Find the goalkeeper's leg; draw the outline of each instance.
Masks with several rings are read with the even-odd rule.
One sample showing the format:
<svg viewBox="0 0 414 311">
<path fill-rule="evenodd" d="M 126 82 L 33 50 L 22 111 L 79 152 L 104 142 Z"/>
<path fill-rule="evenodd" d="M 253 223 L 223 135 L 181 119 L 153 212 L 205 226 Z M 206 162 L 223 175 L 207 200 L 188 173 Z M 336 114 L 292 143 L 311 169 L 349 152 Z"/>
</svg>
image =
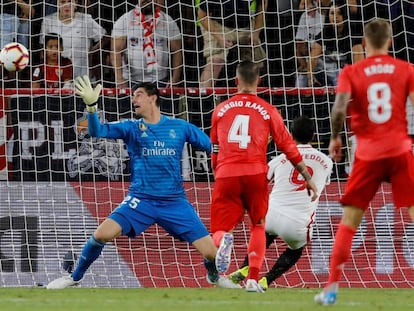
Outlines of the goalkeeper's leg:
<svg viewBox="0 0 414 311">
<path fill-rule="evenodd" d="M 83 277 L 85 273 L 90 266 L 100 255 L 105 245 L 105 243 L 98 241 L 93 234 L 86 243 L 83 248 L 76 267 L 72 275 L 73 280 L 76 282 L 80 281 Z"/>
<path fill-rule="evenodd" d="M 93 262 L 98 258 L 101 253 L 105 243 L 98 241 L 93 234 L 84 246 L 81 254 L 79 259 L 77 267 L 71 275 L 67 275 L 54 280 L 47 285 L 47 289 L 63 289 L 69 287 L 78 285 L 83 277 L 86 271 Z"/>
<path fill-rule="evenodd" d="M 87 270 L 90 266 L 100 255 L 106 243 L 121 235 L 122 231 L 120 216 L 115 215 L 111 214 L 111 218 L 107 218 L 102 224 L 100 224 L 94 233 L 84 246 L 79 259 L 78 264 L 74 271 L 72 275 L 73 280 L 77 282 L 81 280 Z"/>
<path fill-rule="evenodd" d="M 47 286 L 48 289 L 63 289 L 67 287 L 78 285 L 89 267 L 100 255 L 104 247 L 106 242 L 110 241 L 122 234 L 121 222 L 110 218 L 109 218 L 99 225 L 95 232 L 86 243 L 83 248 L 76 268 L 70 276 L 64 276 L 51 282 Z M 110 215 L 114 218 L 117 217 L 112 214 Z"/>
</svg>

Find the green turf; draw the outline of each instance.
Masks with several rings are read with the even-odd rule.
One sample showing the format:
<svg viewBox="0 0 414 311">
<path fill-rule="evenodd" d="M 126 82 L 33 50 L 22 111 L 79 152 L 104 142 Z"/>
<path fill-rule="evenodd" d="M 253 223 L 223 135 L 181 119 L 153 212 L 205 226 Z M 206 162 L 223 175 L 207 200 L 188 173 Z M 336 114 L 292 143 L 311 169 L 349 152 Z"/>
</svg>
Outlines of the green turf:
<svg viewBox="0 0 414 311">
<path fill-rule="evenodd" d="M 21 310 L 34 311 L 64 311 L 68 310 L 73 311 L 83 310 L 88 311 L 129 311 L 152 310 L 163 311 L 228 311 L 232 310 L 239 311 L 307 311 L 328 309 L 337 310 L 389 310 L 393 311 L 414 309 L 414 297 L 412 289 L 341 289 L 338 301 L 335 306 L 318 306 L 313 301 L 313 297 L 320 290 L 312 289 L 269 289 L 265 294 L 253 293 L 247 293 L 243 290 L 234 290 L 214 288 L 193 289 L 187 288 L 159 289 L 97 289 L 75 288 L 53 291 L 42 288 L 0 288 L 0 310 L 9 311 Z"/>
</svg>

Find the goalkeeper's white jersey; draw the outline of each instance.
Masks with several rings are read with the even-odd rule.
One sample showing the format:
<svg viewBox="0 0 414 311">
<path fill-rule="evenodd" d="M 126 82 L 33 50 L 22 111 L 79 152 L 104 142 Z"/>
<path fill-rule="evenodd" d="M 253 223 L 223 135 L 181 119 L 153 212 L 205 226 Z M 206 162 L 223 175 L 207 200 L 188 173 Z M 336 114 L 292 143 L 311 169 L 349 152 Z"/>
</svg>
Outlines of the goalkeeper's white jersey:
<svg viewBox="0 0 414 311">
<path fill-rule="evenodd" d="M 274 184 L 269 199 L 269 214 L 274 210 L 279 214 L 285 215 L 298 221 L 308 222 L 314 213 L 318 203 L 320 195 L 324 189 L 325 185 L 329 184 L 333 165 L 332 161 L 328 156 L 314 148 L 309 144 L 303 145 L 299 144 L 298 148 L 318 190 L 318 199 L 312 202 L 305 186 L 303 177 L 301 175 L 286 158 L 284 154 L 279 155 L 268 163 L 269 168 L 267 176 L 269 180 L 273 180 Z"/>
</svg>

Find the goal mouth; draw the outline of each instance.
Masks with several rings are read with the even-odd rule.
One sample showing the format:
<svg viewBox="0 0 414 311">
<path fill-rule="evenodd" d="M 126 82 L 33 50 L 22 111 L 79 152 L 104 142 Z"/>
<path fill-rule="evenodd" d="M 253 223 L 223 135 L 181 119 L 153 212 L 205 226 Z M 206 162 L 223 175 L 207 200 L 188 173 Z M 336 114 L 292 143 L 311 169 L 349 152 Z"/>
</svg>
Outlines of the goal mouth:
<svg viewBox="0 0 414 311">
<path fill-rule="evenodd" d="M 169 117 L 186 119 L 209 134 L 211 126 L 211 114 L 218 103 L 237 93 L 236 67 L 247 56 L 260 63 L 260 82 L 256 93 L 278 108 L 288 129 L 296 116 L 306 115 L 315 121 L 316 133 L 312 145 L 327 154 L 331 130 L 330 118 L 335 96 L 335 86 L 329 81 L 346 62 L 353 58 L 352 47 L 362 36 L 350 28 L 361 29 L 364 22 L 384 16 L 392 22 L 394 43 L 389 54 L 414 62 L 414 25 L 407 9 L 410 1 L 394 1 L 402 5 L 402 9 L 368 1 L 364 6 L 347 7 L 348 22 L 344 23 L 349 38 L 345 41 L 331 41 L 334 49 L 343 44 L 351 48 L 344 52 L 311 56 L 312 44 L 320 39 L 324 17 L 308 13 L 306 8 L 295 7 L 298 1 L 268 1 L 265 24 L 258 29 L 260 40 L 251 45 L 241 32 L 235 32 L 233 44 L 222 51 L 206 58 L 209 41 L 202 26 L 206 18 L 198 15 L 198 6 L 192 0 L 172 1 L 157 1 L 162 13 L 170 16 L 168 23 L 158 20 L 157 40 L 147 41 L 146 47 L 154 45 L 155 50 L 148 50 L 152 56 L 159 57 L 157 65 L 143 56 L 142 21 L 118 20 L 125 14 L 137 8 L 124 1 L 96 1 L 90 5 L 78 4 L 76 15 L 87 21 L 90 32 L 86 33 L 75 24 L 66 32 L 79 31 L 73 38 L 73 45 L 63 40 L 62 58 L 68 58 L 73 67 L 69 78 L 63 78 L 63 68 L 56 68 L 52 87 L 45 87 L 48 79 L 33 77 L 34 69 L 42 69 L 47 55 L 43 40 L 46 34 L 58 31 L 55 12 L 60 8 L 47 3 L 36 6 L 36 12 L 43 12 L 44 16 L 32 18 L 31 36 L 19 29 L 18 40 L 27 40 L 25 44 L 30 53 L 30 65 L 23 70 L 13 73 L 2 70 L 0 82 L 0 119 L 2 130 L 0 136 L 0 287 L 29 287 L 47 283 L 67 272 L 61 267 L 69 260 L 64 256 L 70 253 L 79 257 L 83 246 L 97 227 L 118 205 L 127 193 L 130 182 L 129 156 L 122 141 L 90 138 L 87 128 L 87 113 L 81 99 L 73 93 L 73 77 L 88 74 L 93 84 L 100 83 L 104 86 L 98 105 L 98 116 L 103 121 L 114 122 L 135 117 L 131 101 L 131 88 L 136 81 L 150 80 L 159 85 L 161 97 L 161 111 Z M 89 269 L 82 282 L 82 287 L 208 287 L 203 259 L 194 247 L 173 238 L 158 225 L 154 225 L 134 239 L 120 238 L 106 245 L 101 256 Z M 413 226 L 404 211 L 394 209 L 390 186 L 384 183 L 375 196 L 354 240 L 351 257 L 344 269 L 341 287 L 381 287 L 388 288 L 413 287 Z M 352 165 L 355 139 L 350 128 L 346 125 L 342 133 L 345 158 L 334 166 L 331 182 L 322 193 L 309 237 L 309 243 L 296 265 L 268 286 L 322 288 L 327 282 L 330 253 L 342 211 L 339 201 Z M 208 229 L 210 225 L 210 205 L 214 181 L 210 156 L 190 146 L 185 146 L 181 164 L 183 184 L 188 198 Z M 249 232 L 247 221 L 235 228 L 233 259 L 229 273 L 239 268 L 247 251 Z M 268 272 L 287 246 L 279 238 L 267 251 L 261 274 Z M 126 47 L 119 49 L 121 59 L 113 60 L 111 39 L 129 36 Z M 208 72 L 208 61 L 213 58 L 221 70 L 216 77 Z M 414 135 L 414 111 L 408 103 L 410 135 Z M 267 155 L 268 161 L 280 153 L 270 142 Z M 87 42 L 98 49 L 88 51 L 78 42 Z M 230 36 L 224 27 L 218 32 L 225 37 Z M 312 74 L 319 83 L 309 84 L 309 78 Z M 261 13 L 249 13 L 245 18 L 258 17 Z M 315 8 L 320 13 L 330 8 L 322 7 Z M 308 31 L 319 27 L 317 35 Z M 165 42 L 163 51 L 155 49 Z M 256 50 L 266 53 L 255 57 Z M 310 70 L 309 65 L 313 60 L 316 66 Z M 215 20 L 224 23 L 224 17 Z"/>
<path fill-rule="evenodd" d="M 92 140 L 88 134 L 84 104 L 70 92 L 59 89 L 2 89 L 0 116 L 7 133 L 4 143 L 0 148 L 0 185 L 3 198 L 8 198 L 0 212 L 3 245 L 14 245 L 13 248 L 2 248 L 3 259 L 10 263 L 0 271 L 4 281 L 3 286 L 33 286 L 35 282 L 46 283 L 63 273 L 64 256 L 70 251 L 79 256 L 83 244 L 93 232 L 96 226 L 122 201 L 128 190 L 130 173 L 128 155 L 122 142 L 106 140 Z M 202 259 L 193 247 L 174 239 L 156 224 L 134 240 L 119 238 L 106 247 L 101 259 L 94 263 L 82 282 L 82 286 L 117 287 L 207 287 Z M 412 246 L 407 234 L 411 229 L 407 216 L 392 208 L 391 188 L 384 184 L 373 200 L 372 206 L 357 236 L 350 262 L 344 271 L 344 286 L 357 287 L 411 287 L 410 279 L 411 263 L 409 255 Z M 338 201 L 344 190 L 348 158 L 336 167 L 330 183 L 322 194 L 314 221 L 313 238 L 297 265 L 277 280 L 277 286 L 296 287 L 322 287 L 326 281 L 329 257 L 333 239 L 342 211 Z M 288 125 L 297 113 L 316 113 L 317 133 L 314 145 L 326 151 L 329 134 L 329 111 L 333 94 L 326 90 L 317 95 L 300 94 L 300 90 L 282 92 L 266 89 L 262 96 L 277 104 Z M 188 147 L 182 160 L 182 175 L 187 196 L 196 209 L 205 225 L 209 227 L 210 202 L 214 181 L 209 157 L 204 153 Z M 211 124 L 209 117 L 217 99 L 232 94 L 206 95 L 183 89 L 161 92 L 164 101 L 182 103 L 185 97 L 185 105 L 178 105 L 168 113 L 174 117 L 186 117 L 207 132 Z M 98 114 L 102 120 L 115 121 L 133 117 L 129 90 L 104 89 L 102 98 L 98 104 Z M 243 260 L 248 242 L 249 230 L 245 223 L 235 229 L 234 259 L 229 271 L 237 269 Z M 279 240 L 267 250 L 263 271 L 269 270 L 287 246 Z M 273 146 L 269 146 L 269 159 L 278 153 Z M 12 211 L 14 206 L 19 206 L 19 216 Z M 390 275 L 397 281 L 389 282 Z"/>
</svg>

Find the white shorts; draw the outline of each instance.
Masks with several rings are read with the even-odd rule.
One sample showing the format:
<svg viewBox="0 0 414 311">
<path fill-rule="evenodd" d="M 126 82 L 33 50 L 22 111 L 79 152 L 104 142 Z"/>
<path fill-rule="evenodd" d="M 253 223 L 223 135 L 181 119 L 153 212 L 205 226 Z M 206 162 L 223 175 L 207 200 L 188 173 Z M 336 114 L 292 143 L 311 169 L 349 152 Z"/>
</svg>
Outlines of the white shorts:
<svg viewBox="0 0 414 311">
<path fill-rule="evenodd" d="M 303 213 L 298 217 L 300 215 L 290 214 L 289 215 L 280 213 L 278 209 L 272 208 L 269 206 L 268 212 L 266 216 L 266 232 L 273 235 L 277 235 L 279 237 L 288 244 L 289 248 L 294 250 L 300 248 L 304 246 L 311 240 L 312 236 L 313 226 L 314 222 L 313 217 L 303 217 Z M 289 210 L 288 208 L 285 210 Z"/>
</svg>

